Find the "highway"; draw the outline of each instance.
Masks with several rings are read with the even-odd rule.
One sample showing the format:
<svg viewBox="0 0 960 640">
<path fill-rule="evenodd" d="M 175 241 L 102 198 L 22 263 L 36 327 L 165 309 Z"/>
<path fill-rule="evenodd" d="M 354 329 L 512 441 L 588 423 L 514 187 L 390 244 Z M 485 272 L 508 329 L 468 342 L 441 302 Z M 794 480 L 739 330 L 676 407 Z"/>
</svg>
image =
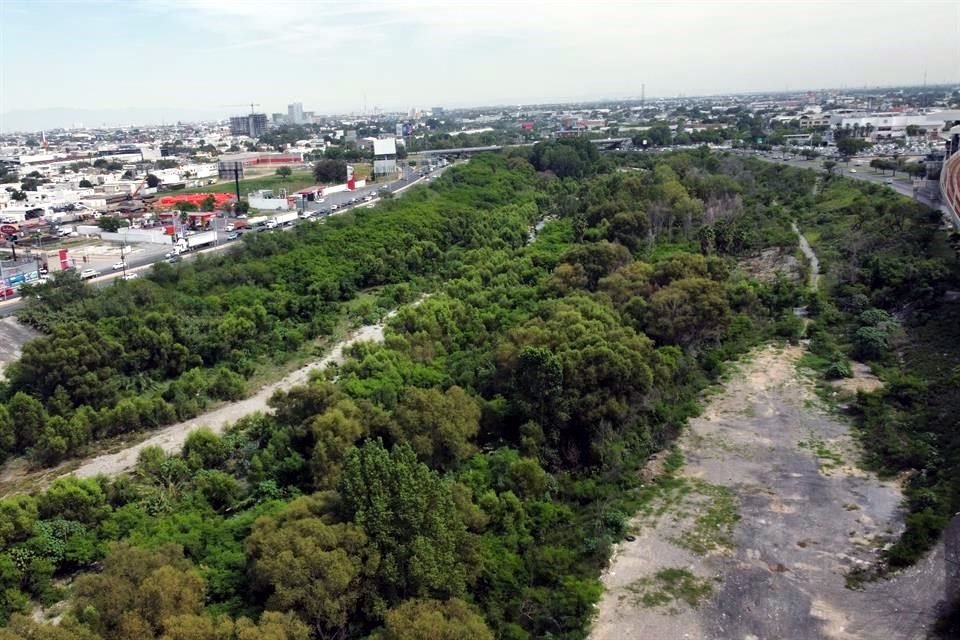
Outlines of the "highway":
<svg viewBox="0 0 960 640">
<path fill-rule="evenodd" d="M 337 204 L 337 211 L 323 214 L 314 220 L 322 220 L 328 216 L 341 214 L 361 206 L 370 207 L 380 200 L 374 195 L 381 190 L 388 190 L 399 195 L 412 186 L 428 181 L 442 174 L 446 167 L 440 167 L 422 176 L 420 172 L 409 167 L 403 167 L 403 176 L 389 183 L 372 183 L 354 191 L 348 191 L 329 195 L 320 203 L 309 203 L 308 211 L 323 211 Z M 171 251 L 171 246 L 142 244 L 126 255 L 127 266 L 125 273 L 144 276 L 154 264 L 166 260 L 167 253 Z M 218 241 L 217 246 L 181 254 L 182 261 L 190 261 L 194 256 L 222 251 L 239 243 L 239 239 L 229 240 L 225 231 L 218 230 Z M 111 285 L 125 274 L 121 269 L 104 273 L 99 277 L 88 280 L 88 285 L 99 288 Z M 0 301 L 0 317 L 8 316 L 16 313 L 25 306 L 26 300 L 19 296 L 11 300 Z M 282 228 L 286 231 L 293 229 L 304 220 L 298 220 L 296 224 Z M 374 196 L 373 200 L 364 202 L 365 196 Z M 236 219 L 226 218 L 224 224 Z M 262 228 L 254 232 L 269 232 Z"/>
</svg>

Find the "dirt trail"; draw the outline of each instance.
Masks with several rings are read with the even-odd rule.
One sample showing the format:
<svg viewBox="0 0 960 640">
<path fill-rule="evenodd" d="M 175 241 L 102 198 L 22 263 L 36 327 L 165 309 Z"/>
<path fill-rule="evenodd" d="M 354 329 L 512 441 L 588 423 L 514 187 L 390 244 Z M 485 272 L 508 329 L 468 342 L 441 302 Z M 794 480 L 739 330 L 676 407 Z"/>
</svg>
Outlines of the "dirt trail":
<svg viewBox="0 0 960 640">
<path fill-rule="evenodd" d="M 168 453 L 178 451 L 191 431 L 204 425 L 216 433 L 222 432 L 228 425 L 249 414 L 268 409 L 267 402 L 274 392 L 305 383 L 313 371 L 322 369 L 331 364 L 341 364 L 344 360 L 344 351 L 353 344 L 364 341 L 381 342 L 384 337 L 385 320 L 395 315 L 395 311 L 388 314 L 383 323 L 364 326 L 351 333 L 348 337 L 336 344 L 326 356 L 289 374 L 277 382 L 264 386 L 253 396 L 224 406 L 189 420 L 163 428 L 144 441 L 115 453 L 100 455 L 85 462 L 69 474 L 79 477 L 91 477 L 102 474 L 115 475 L 129 470 L 135 465 L 141 450 L 147 447 L 158 446 Z"/>
<path fill-rule="evenodd" d="M 793 231 L 797 234 L 800 248 L 802 252 L 807 258 L 810 264 L 809 287 L 815 291 L 818 287 L 820 276 L 820 263 L 810 244 L 795 222 L 791 223 Z"/>
<path fill-rule="evenodd" d="M 64 475 L 73 475 L 79 477 L 92 477 L 100 474 L 115 475 L 128 471 L 135 465 L 140 451 L 147 447 L 158 446 L 168 452 L 178 451 L 191 431 L 204 426 L 218 433 L 223 431 L 228 425 L 249 414 L 268 409 L 267 402 L 275 391 L 307 382 L 310 372 L 344 362 L 344 351 L 353 344 L 364 341 L 379 342 L 383 340 L 386 321 L 397 314 L 395 310 L 387 314 L 381 323 L 361 327 L 336 344 L 325 357 L 293 372 L 276 382 L 263 387 L 253 396 L 221 407 L 192 419 L 160 429 L 147 439 L 116 452 L 92 457 L 80 462 L 69 461 L 55 468 L 33 471 L 26 470 L 25 465 L 7 466 L 0 478 L 0 485 L 24 487 L 27 483 L 38 486 Z M 410 304 L 414 306 L 425 300 L 425 296 Z"/>
<path fill-rule="evenodd" d="M 881 548 L 902 531 L 901 492 L 895 483 L 882 481 L 855 468 L 857 449 L 845 424 L 817 407 L 810 383 L 795 368 L 803 349 L 769 346 L 754 353 L 731 377 L 723 392 L 711 400 L 702 416 L 692 421 L 679 444 L 686 461 L 675 486 L 630 522 L 637 540 L 619 544 L 602 579 L 606 590 L 591 637 L 595 640 L 631 639 L 736 640 L 886 640 L 924 638 L 938 602 L 944 597 L 946 577 L 942 546 L 937 548 L 924 562 L 891 580 L 865 584 L 862 591 L 845 588 L 848 571 L 875 560 Z"/>
</svg>

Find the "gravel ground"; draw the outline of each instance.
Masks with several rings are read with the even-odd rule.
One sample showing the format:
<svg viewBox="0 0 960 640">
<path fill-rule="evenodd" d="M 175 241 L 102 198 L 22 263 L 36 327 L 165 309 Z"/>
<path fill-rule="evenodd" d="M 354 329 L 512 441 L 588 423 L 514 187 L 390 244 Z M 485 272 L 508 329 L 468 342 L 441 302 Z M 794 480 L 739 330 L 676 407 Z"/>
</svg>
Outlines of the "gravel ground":
<svg viewBox="0 0 960 640">
<path fill-rule="evenodd" d="M 9 364 L 19 359 L 23 345 L 30 340 L 39 335 L 35 330 L 21 323 L 13 316 L 0 318 L 0 378 L 4 377 L 3 373 Z"/>
<path fill-rule="evenodd" d="M 924 638 L 938 602 L 945 596 L 945 575 L 942 545 L 917 566 L 889 580 L 866 584 L 862 591 L 846 589 L 846 573 L 876 559 L 879 549 L 902 530 L 899 487 L 856 469 L 857 449 L 844 423 L 817 407 L 810 383 L 797 374 L 796 363 L 803 351 L 798 347 L 766 347 L 738 368 L 722 393 L 711 400 L 702 416 L 692 421 L 680 444 L 687 463 L 680 473 L 689 485 L 716 488 L 706 494 L 696 489 L 678 497 L 665 495 L 650 513 L 638 514 L 631 523 L 638 540 L 619 544 L 602 579 L 606 590 L 591 637 L 595 640 L 630 639 L 739 640 L 886 640 Z M 692 606 L 678 601 L 666 606 L 646 606 L 636 597 L 638 587 L 662 569 L 683 569 L 711 586 L 711 594 Z M 725 540 L 722 526 L 714 532 L 717 543 L 697 553 L 681 542 L 724 491 L 733 491 L 735 516 Z"/>
</svg>

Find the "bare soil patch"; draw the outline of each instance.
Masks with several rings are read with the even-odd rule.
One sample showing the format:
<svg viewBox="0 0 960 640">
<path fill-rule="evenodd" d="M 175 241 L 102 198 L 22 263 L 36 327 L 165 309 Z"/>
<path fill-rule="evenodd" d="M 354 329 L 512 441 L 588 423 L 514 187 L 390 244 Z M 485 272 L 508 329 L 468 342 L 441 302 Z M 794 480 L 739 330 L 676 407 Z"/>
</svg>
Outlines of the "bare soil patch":
<svg viewBox="0 0 960 640">
<path fill-rule="evenodd" d="M 794 281 L 800 281 L 803 273 L 803 266 L 792 253 L 776 248 L 770 248 L 762 251 L 759 255 L 739 260 L 737 265 L 751 277 L 763 282 L 772 282 L 776 277 L 778 273 L 782 273 L 787 278 Z"/>
</svg>

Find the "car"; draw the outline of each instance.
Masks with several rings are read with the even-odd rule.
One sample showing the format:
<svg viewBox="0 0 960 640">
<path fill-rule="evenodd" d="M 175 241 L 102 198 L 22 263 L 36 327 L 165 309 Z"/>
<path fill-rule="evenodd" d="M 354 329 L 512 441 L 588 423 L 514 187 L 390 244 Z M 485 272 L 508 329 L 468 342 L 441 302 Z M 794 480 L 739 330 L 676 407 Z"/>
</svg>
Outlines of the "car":
<svg viewBox="0 0 960 640">
<path fill-rule="evenodd" d="M 126 267 L 125 261 L 118 261 L 112 265 L 112 269 L 115 271 L 123 269 Z"/>
<path fill-rule="evenodd" d="M 234 231 L 235 227 L 234 223 L 229 223 L 225 226 L 224 230 L 228 232 L 230 232 Z"/>
<path fill-rule="evenodd" d="M 857 173 L 857 170 L 855 169 L 850 169 L 850 173 Z"/>
<path fill-rule="evenodd" d="M 235 240 L 239 238 L 240 234 L 236 232 L 232 232 L 228 234 L 227 235 L 227 240 Z"/>
<path fill-rule="evenodd" d="M 336 211 L 339 209 L 339 205 L 335 204 L 332 204 L 330 208 L 331 211 Z"/>
<path fill-rule="evenodd" d="M 171 264 L 177 263 L 181 261 L 183 259 L 178 255 L 174 255 L 169 258 L 165 261 Z"/>
<path fill-rule="evenodd" d="M 374 196 L 372 195 L 367 195 L 362 199 L 367 202 L 368 202 L 373 200 Z"/>
<path fill-rule="evenodd" d="M 89 279 L 97 277 L 100 275 L 100 272 L 95 269 L 89 268 L 87 269 L 83 269 L 80 274 L 80 279 Z"/>
<path fill-rule="evenodd" d="M 125 280 L 133 280 L 138 278 L 138 274 L 136 273 L 129 273 L 125 275 L 124 275 L 122 279 Z"/>
<path fill-rule="evenodd" d="M 167 259 L 174 257 L 175 254 L 172 252 L 168 252 L 164 254 L 164 258 Z"/>
<path fill-rule="evenodd" d="M 248 219 L 248 215 L 246 214 L 241 213 L 236 216 L 238 220 L 239 219 Z"/>
</svg>

